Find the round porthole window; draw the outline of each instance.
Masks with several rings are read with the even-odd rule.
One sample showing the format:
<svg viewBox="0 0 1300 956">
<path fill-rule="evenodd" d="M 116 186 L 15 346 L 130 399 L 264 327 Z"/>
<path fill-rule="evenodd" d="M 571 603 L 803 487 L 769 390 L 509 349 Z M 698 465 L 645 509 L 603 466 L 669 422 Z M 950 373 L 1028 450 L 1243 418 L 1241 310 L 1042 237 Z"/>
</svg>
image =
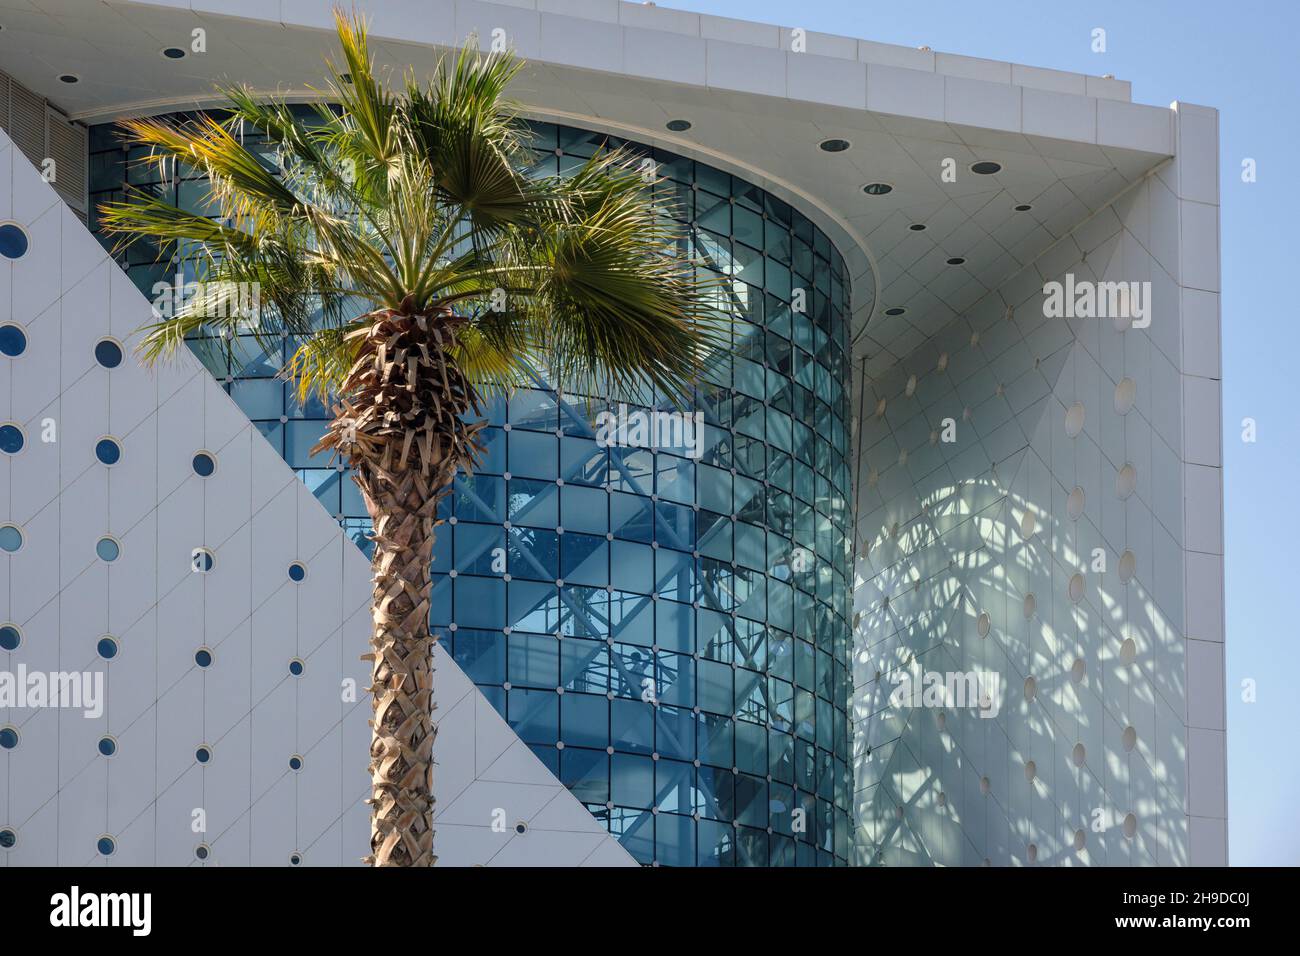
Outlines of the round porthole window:
<svg viewBox="0 0 1300 956">
<path fill-rule="evenodd" d="M 111 660 L 117 656 L 120 650 L 120 646 L 116 639 L 110 636 L 104 636 L 99 639 L 96 646 L 96 652 L 102 659 Z"/>
<path fill-rule="evenodd" d="M 0 325 L 0 354 L 12 358 L 20 356 L 26 351 L 27 343 L 27 338 L 22 328 L 15 324 Z"/>
<path fill-rule="evenodd" d="M 6 623 L 0 626 L 0 650 L 7 651 L 14 651 L 19 647 L 22 641 L 22 636 L 20 631 L 16 625 Z"/>
<path fill-rule="evenodd" d="M 97 363 L 103 367 L 111 369 L 117 367 L 121 364 L 123 357 L 122 346 L 115 340 L 108 337 L 99 341 L 94 348 L 94 355 Z"/>
<path fill-rule="evenodd" d="M 301 659 L 295 658 L 289 662 L 288 668 L 290 675 L 297 677 L 301 676 L 305 670 L 305 664 Z"/>
<path fill-rule="evenodd" d="M 116 740 L 110 736 L 104 736 L 98 741 L 97 748 L 99 753 L 106 757 L 110 757 L 116 754 L 118 747 Z"/>
<path fill-rule="evenodd" d="M 96 542 L 95 549 L 96 555 L 104 562 L 111 563 L 119 558 L 121 551 L 120 546 L 116 540 L 110 536 L 103 536 Z"/>
<path fill-rule="evenodd" d="M 1123 832 L 1126 838 L 1132 839 L 1136 835 L 1137 827 L 1137 819 L 1134 813 L 1128 813 L 1123 820 Z"/>
<path fill-rule="evenodd" d="M 210 847 L 205 844 L 199 844 L 195 849 L 194 853 L 197 860 L 201 861 L 205 861 L 210 857 L 211 853 Z"/>
<path fill-rule="evenodd" d="M 1086 761 L 1086 747 L 1081 743 L 1076 743 L 1072 751 L 1072 761 L 1076 767 L 1083 767 Z"/>
<path fill-rule="evenodd" d="M 1076 851 L 1082 851 L 1086 845 L 1086 832 L 1082 829 L 1077 829 L 1074 834 L 1073 839 L 1073 846 Z"/>
<path fill-rule="evenodd" d="M 111 466 L 117 463 L 121 457 L 121 446 L 113 437 L 103 437 L 95 444 L 95 457 L 100 463 Z"/>
<path fill-rule="evenodd" d="M 9 553 L 15 553 L 22 548 L 24 538 L 22 532 L 15 524 L 0 525 L 0 550 Z"/>
<path fill-rule="evenodd" d="M 1118 571 L 1120 579 L 1123 584 L 1127 584 L 1133 580 L 1136 572 L 1136 557 L 1133 551 L 1129 550 L 1125 550 L 1120 557 L 1118 567 Z"/>
<path fill-rule="evenodd" d="M 211 650 L 205 646 L 196 650 L 194 657 L 196 665 L 201 668 L 208 668 L 213 662 L 213 655 Z"/>
<path fill-rule="evenodd" d="M 1068 587 L 1068 591 L 1069 597 L 1072 602 L 1077 604 L 1083 599 L 1085 591 L 1085 579 L 1082 573 L 1076 573 L 1069 578 Z"/>
<path fill-rule="evenodd" d="M 991 628 L 991 620 L 990 615 L 986 612 L 981 612 L 977 619 L 977 632 L 981 638 L 986 638 Z"/>
<path fill-rule="evenodd" d="M 0 225 L 0 257 L 12 260 L 18 259 L 27 253 L 30 243 L 26 232 L 17 223 L 5 222 Z"/>
<path fill-rule="evenodd" d="M 201 451 L 195 454 L 192 460 L 192 467 L 194 472 L 200 477 L 205 478 L 209 477 L 214 473 L 216 465 L 213 456 L 206 452 Z"/>
<path fill-rule="evenodd" d="M 1036 612 L 1037 607 L 1035 594 L 1030 593 L 1025 596 L 1023 603 L 1023 614 L 1026 619 L 1032 618 Z"/>
<path fill-rule="evenodd" d="M 0 728 L 0 749 L 7 750 L 11 750 L 17 747 L 20 737 L 18 730 L 11 725 L 6 725 Z"/>
<path fill-rule="evenodd" d="M 1114 394 L 1114 403 L 1115 411 L 1121 415 L 1126 415 L 1134 406 L 1136 395 L 1136 384 L 1133 379 L 1125 377 L 1116 387 Z"/>
<path fill-rule="evenodd" d="M 25 437 L 20 426 L 12 422 L 0 423 L 0 452 L 12 455 L 21 451 L 25 443 Z"/>
<path fill-rule="evenodd" d="M 290 580 L 296 583 L 302 582 L 306 576 L 306 567 L 300 562 L 292 562 L 288 568 L 288 576 Z"/>
<path fill-rule="evenodd" d="M 215 555 L 209 550 L 205 548 L 197 548 L 192 551 L 191 560 L 191 567 L 194 572 L 206 574 L 212 571 L 215 566 Z"/>
<path fill-rule="evenodd" d="M 1077 437 L 1084 427 L 1086 416 L 1086 411 L 1082 403 L 1076 402 L 1069 407 L 1066 414 L 1065 427 L 1067 436 L 1071 438 Z"/>
<path fill-rule="evenodd" d="M 1136 468 L 1130 463 L 1124 465 L 1116 475 L 1116 493 L 1121 500 L 1125 500 L 1133 494 L 1136 488 L 1137 480 Z"/>
<path fill-rule="evenodd" d="M 299 771 L 302 769 L 304 761 L 301 755 L 294 754 L 289 758 L 288 763 L 289 768 L 293 771 Z"/>
<path fill-rule="evenodd" d="M 108 835 L 104 835 L 99 838 L 96 843 L 97 851 L 104 856 L 110 856 L 116 851 L 116 843 L 114 838 Z"/>
<path fill-rule="evenodd" d="M 207 745 L 200 745 L 195 752 L 195 760 L 201 764 L 205 764 L 211 761 L 213 755 L 211 747 Z"/>
<path fill-rule="evenodd" d="M 1122 733 L 1122 744 L 1123 748 L 1126 752 L 1130 752 L 1135 748 L 1137 741 L 1137 733 L 1134 727 L 1128 725 Z"/>
<path fill-rule="evenodd" d="M 1070 493 L 1067 500 L 1067 514 L 1071 520 L 1078 520 L 1082 515 L 1085 508 L 1086 498 L 1085 493 L 1082 487 L 1076 486 Z"/>
<path fill-rule="evenodd" d="M 0 849 L 11 849 L 17 844 L 17 836 L 15 831 L 10 827 L 0 828 Z"/>
</svg>

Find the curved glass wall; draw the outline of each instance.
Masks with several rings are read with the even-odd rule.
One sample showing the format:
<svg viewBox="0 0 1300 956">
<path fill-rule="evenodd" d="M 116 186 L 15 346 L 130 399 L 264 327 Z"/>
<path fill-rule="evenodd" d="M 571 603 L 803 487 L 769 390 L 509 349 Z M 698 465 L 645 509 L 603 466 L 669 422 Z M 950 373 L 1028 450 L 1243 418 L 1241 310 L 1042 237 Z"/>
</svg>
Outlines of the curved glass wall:
<svg viewBox="0 0 1300 956">
<path fill-rule="evenodd" d="M 851 846 L 849 696 L 850 495 L 847 338 L 849 291 L 842 258 L 825 235 L 797 210 L 741 179 L 687 158 L 567 127 L 535 122 L 536 175 L 565 174 L 605 143 L 627 146 L 653 161 L 678 215 L 680 249 L 725 279 L 719 305 L 736 318 L 730 352 L 713 356 L 697 402 L 703 419 L 697 456 L 685 446 L 613 447 L 600 436 L 595 415 L 611 407 L 627 421 L 643 410 L 612 395 L 591 401 L 538 386 L 492 405 L 482 468 L 456 480 L 435 550 L 432 626 L 455 659 L 528 745 L 639 861 L 664 865 L 826 865 L 847 863 Z M 300 405 L 276 372 L 294 345 L 266 355 L 251 341 L 234 343 L 225 359 L 199 354 L 248 416 L 364 549 L 369 520 L 354 482 L 308 452 L 325 429 L 325 408 Z M 203 210 L 204 181 L 148 182 L 104 126 L 92 130 L 92 205 L 120 194 L 123 181 L 164 192 L 181 205 Z M 175 270 L 138 245 L 124 263 L 146 295 Z"/>
</svg>

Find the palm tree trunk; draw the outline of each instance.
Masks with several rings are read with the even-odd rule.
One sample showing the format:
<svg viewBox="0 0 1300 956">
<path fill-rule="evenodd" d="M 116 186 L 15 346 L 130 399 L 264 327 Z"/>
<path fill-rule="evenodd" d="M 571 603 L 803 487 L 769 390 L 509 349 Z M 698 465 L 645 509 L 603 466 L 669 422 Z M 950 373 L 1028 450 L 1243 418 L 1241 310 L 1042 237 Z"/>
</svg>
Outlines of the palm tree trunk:
<svg viewBox="0 0 1300 956">
<path fill-rule="evenodd" d="M 477 435 L 483 423 L 465 421 L 465 413 L 478 411 L 478 396 L 448 354 L 455 344 L 456 318 L 449 313 L 411 316 L 384 311 L 355 336 L 361 339 L 356 361 L 344 385 L 334 419 L 320 447 L 333 449 L 351 464 L 374 525 L 373 592 L 371 651 L 362 658 L 372 661 L 371 824 L 371 856 L 364 861 L 375 866 L 428 866 L 437 861 L 433 851 L 432 749 L 436 732 L 431 718 L 434 710 L 429 622 L 432 553 L 437 506 L 459 467 L 472 468 L 478 455 Z"/>
</svg>

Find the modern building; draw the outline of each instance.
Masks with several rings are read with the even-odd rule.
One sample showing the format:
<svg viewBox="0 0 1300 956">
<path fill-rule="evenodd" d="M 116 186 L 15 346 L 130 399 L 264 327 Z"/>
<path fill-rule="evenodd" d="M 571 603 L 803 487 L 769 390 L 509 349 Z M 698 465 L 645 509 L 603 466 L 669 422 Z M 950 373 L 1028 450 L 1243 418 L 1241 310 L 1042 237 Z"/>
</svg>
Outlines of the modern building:
<svg viewBox="0 0 1300 956">
<path fill-rule="evenodd" d="M 1127 82 L 609 0 L 375 0 L 362 4 L 382 63 L 426 72 L 470 35 L 528 60 L 515 93 L 532 127 L 538 175 L 563 174 L 609 141 L 651 160 L 679 211 L 683 251 L 726 279 L 735 338 L 708 366 L 700 450 L 604 447 L 590 405 L 538 384 L 491 407 L 483 468 L 456 481 L 437 543 L 431 623 L 437 635 L 436 852 L 450 865 L 1173 865 L 1226 863 L 1220 415 L 1217 112 L 1201 106 L 1134 104 Z M 333 40 L 329 5 L 308 0 L 0 0 L 0 675 L 83 675 L 88 698 L 73 709 L 0 693 L 0 864 L 344 865 L 367 853 L 368 518 L 349 476 L 309 453 L 327 418 L 275 377 L 285 353 L 242 341 L 206 343 L 157 370 L 140 368 L 130 349 L 176 266 L 139 245 L 117 257 L 95 237 L 95 206 L 134 183 L 204 209 L 202 179 L 149 180 L 114 133 L 116 119 L 211 108 L 214 83 L 233 80 L 308 103 Z"/>
</svg>

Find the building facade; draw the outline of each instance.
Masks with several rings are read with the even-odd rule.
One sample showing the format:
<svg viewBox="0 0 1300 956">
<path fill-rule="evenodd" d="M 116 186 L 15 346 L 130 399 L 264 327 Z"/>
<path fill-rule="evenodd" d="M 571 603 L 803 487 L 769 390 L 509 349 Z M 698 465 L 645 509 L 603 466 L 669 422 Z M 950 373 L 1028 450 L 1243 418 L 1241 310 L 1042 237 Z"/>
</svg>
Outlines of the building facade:
<svg viewBox="0 0 1300 956">
<path fill-rule="evenodd" d="M 384 62 L 421 69 L 474 32 L 489 46 L 499 34 L 531 62 L 521 90 L 540 175 L 564 174 L 602 145 L 623 145 L 652 163 L 675 210 L 680 250 L 723 279 L 721 307 L 736 320 L 730 350 L 710 358 L 692 447 L 612 447 L 598 439 L 597 412 L 648 413 L 629 396 L 566 396 L 539 382 L 490 407 L 484 464 L 446 499 L 435 558 L 432 626 L 438 635 L 437 850 L 444 863 L 608 865 L 1190 864 L 1226 860 L 1218 366 L 1216 113 L 1180 103 L 1168 110 L 1131 104 L 1125 83 L 621 3 L 448 4 L 450 28 L 404 17 L 401 2 L 368 5 Z M 149 182 L 113 133 L 114 118 L 204 108 L 218 73 L 297 92 L 319 75 L 329 24 L 308 4 L 230 15 L 194 4 L 84 4 L 113 50 L 64 17 L 5 23 L 0 42 L 12 84 L 86 139 L 83 189 L 42 181 L 42 147 L 10 117 L 3 149 L 0 343 L 10 383 L 4 420 L 6 667 L 103 675 L 103 712 L 0 706 L 0 862 L 343 865 L 366 852 L 364 643 L 369 599 L 365 510 L 349 476 L 310 454 L 327 416 L 275 377 L 284 357 L 247 342 L 199 342 L 171 368 L 139 369 L 129 347 L 177 266 L 138 246 L 115 258 L 94 239 L 94 206 L 132 182 L 202 210 L 201 179 Z M 39 38 L 51 29 L 81 33 L 95 50 L 74 83 L 46 77 Z M 120 64 L 142 49 L 153 58 L 124 84 Z M 273 64 L 257 54 L 269 29 L 280 51 Z"/>
</svg>

